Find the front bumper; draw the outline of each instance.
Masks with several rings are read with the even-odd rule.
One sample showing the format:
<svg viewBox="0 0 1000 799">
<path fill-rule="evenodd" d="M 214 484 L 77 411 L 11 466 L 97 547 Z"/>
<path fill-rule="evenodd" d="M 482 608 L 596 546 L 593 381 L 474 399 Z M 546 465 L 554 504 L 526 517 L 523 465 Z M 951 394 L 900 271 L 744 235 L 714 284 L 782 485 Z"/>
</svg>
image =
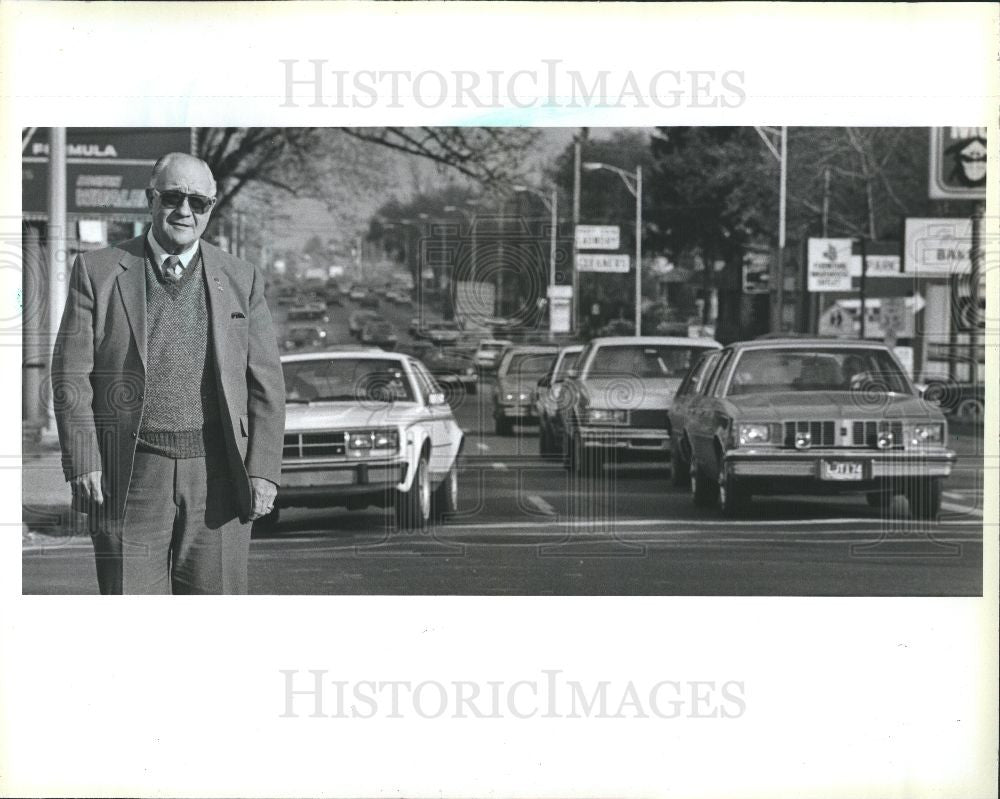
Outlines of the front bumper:
<svg viewBox="0 0 1000 799">
<path fill-rule="evenodd" d="M 671 448 L 671 440 L 669 432 L 664 429 L 617 427 L 580 426 L 577 431 L 584 448 L 657 453 L 669 455 Z"/>
<path fill-rule="evenodd" d="M 350 500 L 372 494 L 384 493 L 404 488 L 409 466 L 403 457 L 388 458 L 345 461 L 284 462 L 276 504 L 281 507 L 296 506 L 325 506 L 350 504 Z"/>
<path fill-rule="evenodd" d="M 435 374 L 434 377 L 440 383 L 459 383 L 463 385 L 469 385 L 478 383 L 478 376 L 475 374 L 470 375 L 466 374 L 452 374 Z"/>
<path fill-rule="evenodd" d="M 525 402 L 524 404 L 506 405 L 500 405 L 496 411 L 496 415 L 501 418 L 528 420 L 537 421 L 534 407 Z"/>
<path fill-rule="evenodd" d="M 950 475 L 956 459 L 955 452 L 942 446 L 916 451 L 879 452 L 863 448 L 842 448 L 812 449 L 807 452 L 758 448 L 732 450 L 724 455 L 724 467 L 732 476 L 769 481 L 774 488 L 782 488 L 781 484 L 774 484 L 774 478 L 788 478 L 828 486 L 840 485 L 846 491 L 853 485 L 860 487 L 899 478 L 944 478 Z M 861 464 L 861 475 L 859 479 L 842 481 L 825 479 L 821 477 L 824 462 Z"/>
</svg>

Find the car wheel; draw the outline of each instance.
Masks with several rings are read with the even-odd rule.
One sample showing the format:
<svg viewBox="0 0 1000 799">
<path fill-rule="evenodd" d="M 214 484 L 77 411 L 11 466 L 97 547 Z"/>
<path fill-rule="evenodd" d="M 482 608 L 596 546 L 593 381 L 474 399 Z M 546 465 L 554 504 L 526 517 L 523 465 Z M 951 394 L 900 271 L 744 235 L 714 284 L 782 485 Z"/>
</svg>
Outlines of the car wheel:
<svg viewBox="0 0 1000 799">
<path fill-rule="evenodd" d="M 539 455 L 543 458 L 552 457 L 554 448 L 551 443 L 549 434 L 546 427 L 543 423 L 540 423 L 539 430 Z"/>
<path fill-rule="evenodd" d="M 690 488 L 693 501 L 696 507 L 703 508 L 710 507 L 714 502 L 715 485 L 711 480 L 704 475 L 696 461 L 692 460 L 689 468 L 690 484 Z"/>
<path fill-rule="evenodd" d="M 690 466 L 683 455 L 681 442 L 678 441 L 672 444 L 671 451 L 671 481 L 674 486 L 683 488 L 690 485 Z"/>
<path fill-rule="evenodd" d="M 746 512 L 750 500 L 750 494 L 740 480 L 731 474 L 727 474 L 726 469 L 722 467 L 717 479 L 716 491 L 718 507 L 723 516 L 730 518 L 737 517 Z"/>
<path fill-rule="evenodd" d="M 958 419 L 971 422 L 979 422 L 983 420 L 984 407 L 980 400 L 973 398 L 968 398 L 961 401 L 956 408 L 955 414 Z"/>
<path fill-rule="evenodd" d="M 942 487 L 940 478 L 923 478 L 911 481 L 905 488 L 904 492 L 908 502 L 910 517 L 915 519 L 936 521 L 940 515 L 942 495 Z"/>
<path fill-rule="evenodd" d="M 269 535 L 276 532 L 279 521 L 280 513 L 280 509 L 275 506 L 270 513 L 252 522 L 251 535 Z"/>
<path fill-rule="evenodd" d="M 451 468 L 443 481 L 433 493 L 432 502 L 432 516 L 435 521 L 441 521 L 446 515 L 456 513 L 458 509 L 459 488 L 458 481 L 458 468 L 456 463 Z"/>
<path fill-rule="evenodd" d="M 571 445 L 571 451 L 572 471 L 581 478 L 590 478 L 598 476 L 602 473 L 604 465 L 604 453 L 598 448 L 585 448 L 581 437 L 577 435 L 573 439 Z"/>
<path fill-rule="evenodd" d="M 417 463 L 414 479 L 410 489 L 405 492 L 398 492 L 395 505 L 395 513 L 397 525 L 402 530 L 418 530 L 426 527 L 431 511 L 431 490 L 427 455 L 421 455 Z"/>
</svg>

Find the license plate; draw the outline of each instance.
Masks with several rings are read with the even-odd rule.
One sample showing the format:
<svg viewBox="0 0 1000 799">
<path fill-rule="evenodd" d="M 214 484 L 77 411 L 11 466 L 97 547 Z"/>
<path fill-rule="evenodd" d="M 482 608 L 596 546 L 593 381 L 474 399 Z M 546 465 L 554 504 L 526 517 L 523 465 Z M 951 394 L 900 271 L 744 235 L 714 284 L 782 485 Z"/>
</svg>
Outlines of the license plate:
<svg viewBox="0 0 1000 799">
<path fill-rule="evenodd" d="M 324 472 L 316 471 L 290 472 L 284 472 L 281 477 L 281 485 L 288 487 L 318 487 L 336 485 L 352 485 L 355 481 L 355 471 L 351 469 L 339 469 Z"/>
<path fill-rule="evenodd" d="M 864 466 L 863 462 L 857 461 L 822 461 L 821 466 L 821 479 L 835 481 L 860 481 L 864 479 Z"/>
</svg>

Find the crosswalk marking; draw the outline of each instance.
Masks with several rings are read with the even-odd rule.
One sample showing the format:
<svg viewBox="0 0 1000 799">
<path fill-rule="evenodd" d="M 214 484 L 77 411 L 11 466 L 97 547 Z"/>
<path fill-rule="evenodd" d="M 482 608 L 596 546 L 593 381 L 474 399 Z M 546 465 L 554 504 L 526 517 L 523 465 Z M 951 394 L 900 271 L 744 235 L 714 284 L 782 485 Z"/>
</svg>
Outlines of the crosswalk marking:
<svg viewBox="0 0 1000 799">
<path fill-rule="evenodd" d="M 544 514 L 551 516 L 557 515 L 553 506 L 543 499 L 541 496 L 533 494 L 526 497 L 528 502 Z"/>
</svg>

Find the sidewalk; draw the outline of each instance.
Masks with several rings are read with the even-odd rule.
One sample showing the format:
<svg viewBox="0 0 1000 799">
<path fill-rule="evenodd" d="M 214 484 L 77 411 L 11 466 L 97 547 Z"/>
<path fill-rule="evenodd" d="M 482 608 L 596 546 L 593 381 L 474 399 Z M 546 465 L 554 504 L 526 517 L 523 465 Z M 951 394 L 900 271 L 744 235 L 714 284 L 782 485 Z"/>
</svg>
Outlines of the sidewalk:
<svg viewBox="0 0 1000 799">
<path fill-rule="evenodd" d="M 22 450 L 21 472 L 22 484 L 22 545 L 29 545 L 38 541 L 39 537 L 63 537 L 87 535 L 85 524 L 86 517 L 73 511 L 71 507 L 71 492 L 62 472 L 59 445 L 53 440 L 34 441 L 24 436 Z"/>
</svg>

